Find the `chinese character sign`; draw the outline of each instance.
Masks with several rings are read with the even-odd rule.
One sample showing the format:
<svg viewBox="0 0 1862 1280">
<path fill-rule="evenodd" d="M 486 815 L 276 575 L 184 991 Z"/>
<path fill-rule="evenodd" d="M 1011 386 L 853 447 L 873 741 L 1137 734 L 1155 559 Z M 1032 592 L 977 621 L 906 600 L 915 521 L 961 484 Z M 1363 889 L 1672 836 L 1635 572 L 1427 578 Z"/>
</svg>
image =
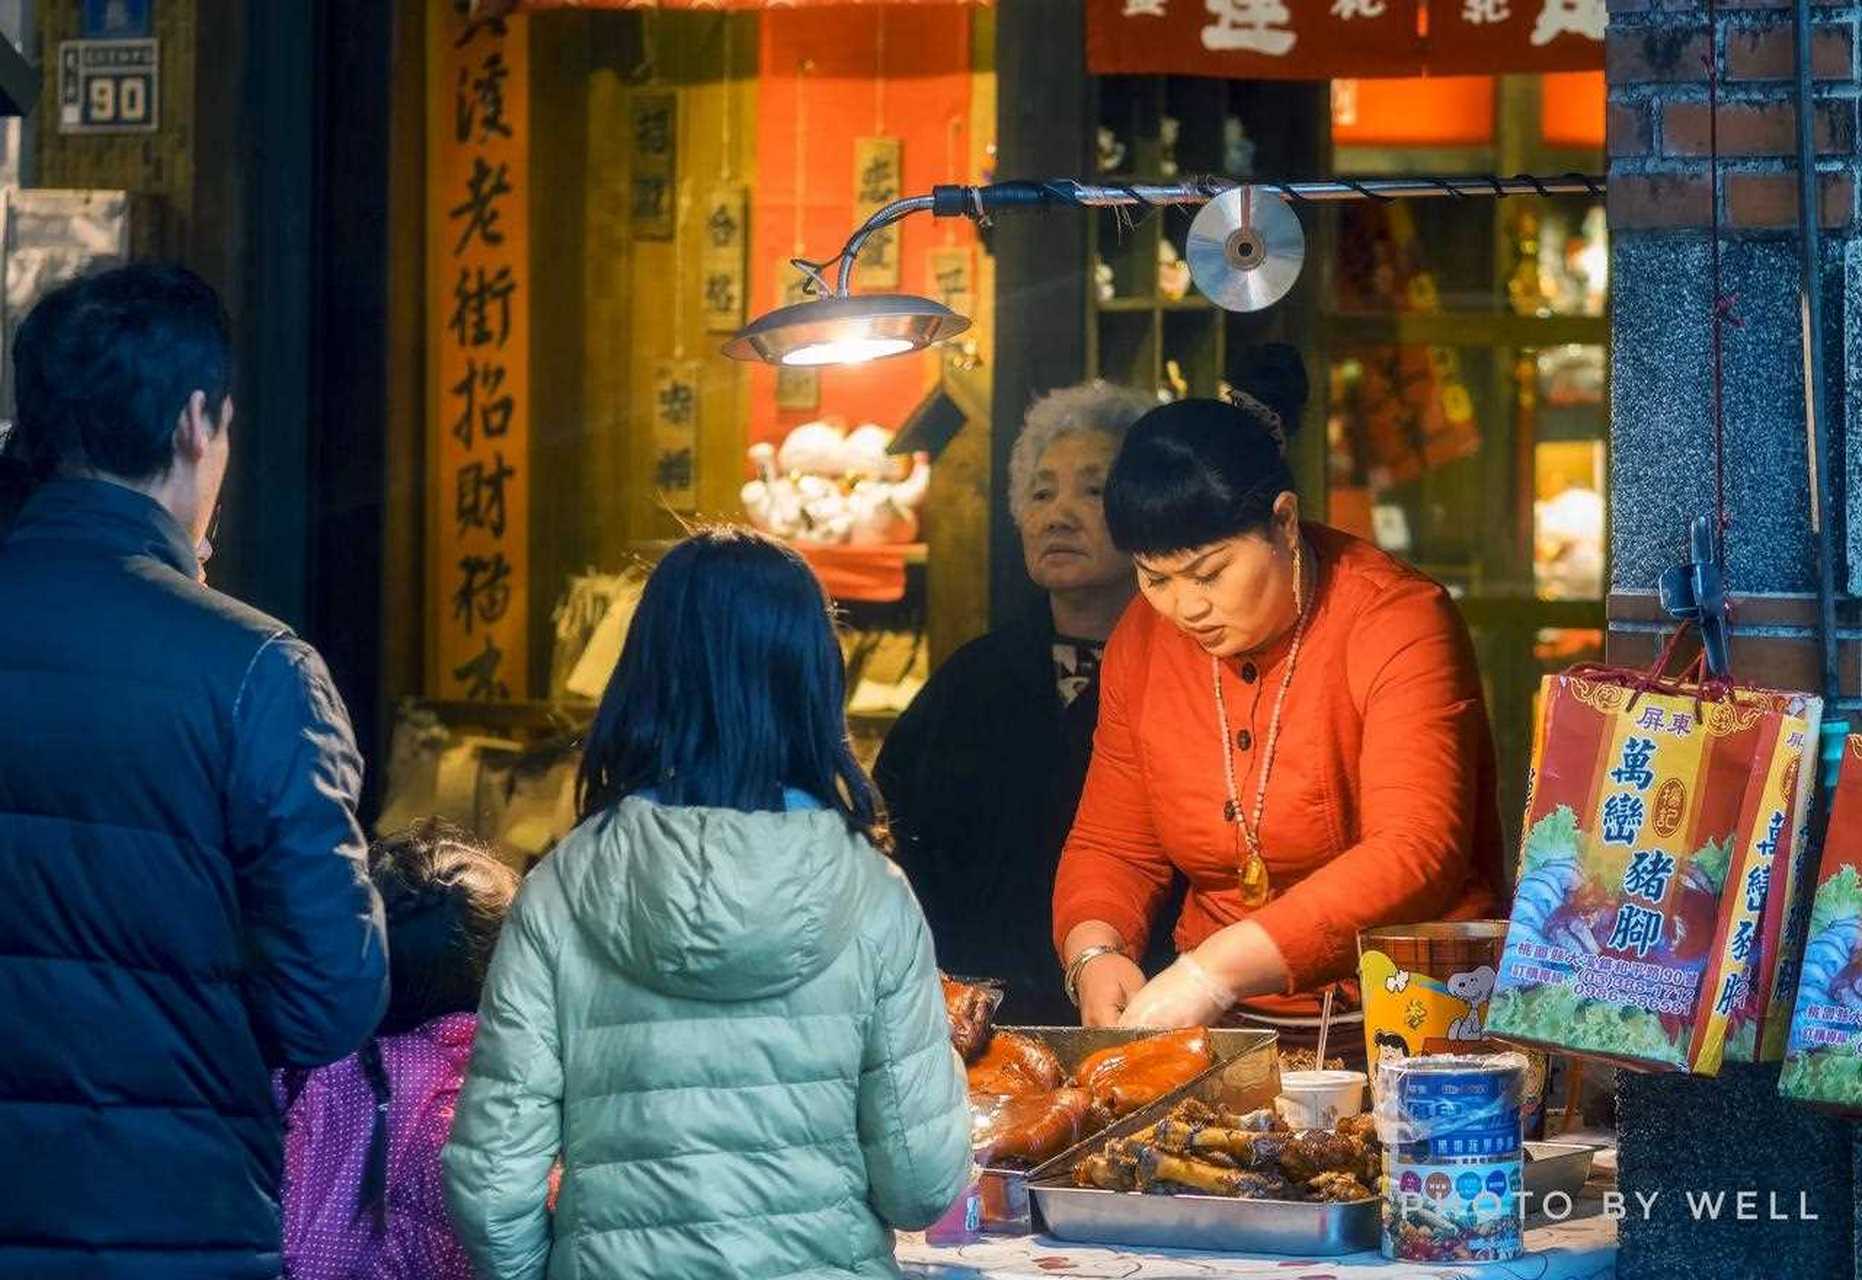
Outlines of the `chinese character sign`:
<svg viewBox="0 0 1862 1280">
<path fill-rule="evenodd" d="M 469 29 L 448 5 L 430 9 L 428 277 L 428 419 L 430 424 L 426 573 L 429 693 L 442 698 L 501 700 L 527 696 L 528 522 L 529 249 L 526 181 L 528 176 L 528 26 L 521 15 Z"/>
<path fill-rule="evenodd" d="M 785 411 L 816 412 L 820 406 L 820 370 L 813 367 L 795 367 L 784 365 L 777 367 L 775 401 L 777 409 Z M 777 305 L 793 305 L 809 300 L 804 281 L 786 272 L 780 282 L 781 290 Z"/>
<path fill-rule="evenodd" d="M 900 139 L 893 137 L 865 137 L 854 140 L 855 222 L 863 222 L 877 210 L 899 198 L 902 184 L 902 151 Z M 899 230 L 896 224 L 876 232 L 867 242 L 855 266 L 854 284 L 861 289 L 896 289 L 900 283 Z"/>
<path fill-rule="evenodd" d="M 701 362 L 689 360 L 661 360 L 655 366 L 652 415 L 653 463 L 652 486 L 659 502 L 675 512 L 691 512 L 697 507 L 696 464 L 700 410 Z"/>
<path fill-rule="evenodd" d="M 715 188 L 707 199 L 702 226 L 702 303 L 706 332 L 734 332 L 743 325 L 745 314 L 745 296 L 748 285 L 747 247 L 749 213 L 746 188 L 733 184 Z"/>
<path fill-rule="evenodd" d="M 629 192 L 629 218 L 634 234 L 641 239 L 668 240 L 674 236 L 677 208 L 678 101 L 674 91 L 641 89 L 632 93 L 631 108 L 633 168 Z"/>
<path fill-rule="evenodd" d="M 1803 943 L 1788 1044 L 1778 1088 L 1782 1096 L 1854 1114 L 1862 1111 L 1862 1000 L 1858 999 L 1857 973 L 1862 971 L 1862 735 L 1845 739 L 1820 860 L 1808 882 L 1801 887 Z"/>
<path fill-rule="evenodd" d="M 929 256 L 929 272 L 934 298 L 960 315 L 973 315 L 976 308 L 976 287 L 974 275 L 974 257 L 970 248 L 963 246 L 948 246 L 931 249 Z"/>
<path fill-rule="evenodd" d="M 1425 23 L 1423 0 L 1086 0 L 1088 70 L 1095 74 L 1171 74 L 1250 78 L 1308 79 L 1591 70 L 1602 68 L 1606 0 L 1430 0 Z"/>
<path fill-rule="evenodd" d="M 1801 826 L 1807 824 L 1811 789 L 1804 763 L 1803 735 L 1793 728 L 1770 757 L 1764 773 L 1753 779 L 1742 820 L 1743 843 L 1732 869 L 1715 963 L 1723 995 L 1734 978 L 1743 1001 L 1725 1014 L 1725 1061 L 1777 1061 L 1783 1055 L 1795 990 L 1797 956 L 1801 955 L 1801 935 L 1790 931 L 1791 898 L 1803 895 L 1810 870 L 1798 851 Z M 1820 709 L 1808 711 L 1801 725 L 1813 738 L 1820 724 Z"/>
<path fill-rule="evenodd" d="M 1567 65 L 1573 57 L 1589 58 L 1588 66 L 1596 66 L 1607 23 L 1606 0 L 1457 0 L 1432 7 L 1431 41 L 1437 57 L 1449 66 L 1467 66 L 1498 49 L 1507 50 L 1505 70 L 1542 70 L 1585 69 Z"/>
</svg>

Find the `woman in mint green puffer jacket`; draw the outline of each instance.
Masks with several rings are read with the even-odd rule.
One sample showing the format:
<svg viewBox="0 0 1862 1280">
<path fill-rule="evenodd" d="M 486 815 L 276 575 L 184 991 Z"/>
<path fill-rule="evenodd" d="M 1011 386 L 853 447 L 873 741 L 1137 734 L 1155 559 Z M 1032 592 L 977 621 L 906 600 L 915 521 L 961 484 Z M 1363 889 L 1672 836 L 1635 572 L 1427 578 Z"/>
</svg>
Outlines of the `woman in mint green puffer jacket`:
<svg viewBox="0 0 1862 1280">
<path fill-rule="evenodd" d="M 896 1277 L 890 1227 L 925 1227 L 959 1196 L 970 1173 L 969 1120 L 962 1069 L 951 1049 L 930 936 L 904 878 L 873 845 L 881 831 L 872 790 L 849 752 L 841 710 L 844 674 L 819 585 L 792 550 L 750 532 L 716 529 L 680 543 L 649 580 L 587 745 L 582 781 L 583 823 L 529 876 L 507 921 L 488 978 L 471 1067 L 445 1156 L 448 1197 L 459 1237 L 486 1279 Z M 560 1156 L 564 1174 L 554 1214 L 545 1207 L 550 1168 Z"/>
</svg>

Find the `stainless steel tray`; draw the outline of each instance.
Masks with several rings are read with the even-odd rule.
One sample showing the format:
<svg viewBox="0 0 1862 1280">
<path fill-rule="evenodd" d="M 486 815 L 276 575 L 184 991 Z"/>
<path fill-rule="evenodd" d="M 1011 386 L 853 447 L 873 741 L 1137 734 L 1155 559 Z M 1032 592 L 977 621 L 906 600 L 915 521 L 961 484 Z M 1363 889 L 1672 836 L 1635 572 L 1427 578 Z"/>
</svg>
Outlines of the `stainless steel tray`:
<svg viewBox="0 0 1862 1280">
<path fill-rule="evenodd" d="M 1250 1096 L 1238 1102 L 1227 1094 L 1220 1067 L 1163 1099 L 1126 1117 L 1033 1171 L 1028 1186 L 1038 1225 L 1056 1237 L 1074 1242 L 1312 1256 L 1335 1256 L 1378 1248 L 1380 1202 L 1375 1197 L 1343 1204 L 1241 1199 L 1200 1195 L 1163 1195 L 1117 1192 L 1071 1185 L 1073 1167 L 1109 1139 L 1125 1136 L 1160 1119 L 1186 1095 L 1234 1107 L 1273 1105 Z M 1268 1085 L 1278 1092 L 1278 1070 L 1273 1066 Z"/>
<path fill-rule="evenodd" d="M 1343 1255 L 1378 1248 L 1380 1201 L 1372 1199 L 1336 1204 L 1236 1199 L 1198 1195 L 1149 1195 L 1037 1182 L 1029 1187 L 1049 1235 L 1071 1242 L 1319 1257 Z"/>
<path fill-rule="evenodd" d="M 1546 1194 L 1560 1190 L 1575 1200 L 1589 1179 L 1596 1149 L 1579 1144 L 1545 1141 L 1527 1141 L 1523 1145 L 1530 1158 L 1525 1161 L 1523 1168 L 1523 1187 L 1530 1194 L 1532 1206 L 1542 1205 Z"/>
<path fill-rule="evenodd" d="M 1213 1066 L 1159 1102 L 1166 1105 L 1191 1095 L 1241 1110 L 1270 1106 L 1279 1090 L 1276 1049 L 1277 1033 L 1255 1029 L 1215 1028 L 1208 1031 Z M 1034 1179 L 1057 1170 L 1068 1172 L 1088 1148 L 1116 1130 L 1117 1126 L 1084 1135 L 1078 1143 L 1032 1169 L 986 1167 L 982 1174 L 985 1231 L 994 1234 L 1026 1234 L 1038 1228 L 1027 1185 Z M 1156 1036 L 1157 1030 L 1036 1026 L 996 1028 L 1044 1041 L 1055 1053 L 1069 1077 L 1092 1053 Z"/>
</svg>

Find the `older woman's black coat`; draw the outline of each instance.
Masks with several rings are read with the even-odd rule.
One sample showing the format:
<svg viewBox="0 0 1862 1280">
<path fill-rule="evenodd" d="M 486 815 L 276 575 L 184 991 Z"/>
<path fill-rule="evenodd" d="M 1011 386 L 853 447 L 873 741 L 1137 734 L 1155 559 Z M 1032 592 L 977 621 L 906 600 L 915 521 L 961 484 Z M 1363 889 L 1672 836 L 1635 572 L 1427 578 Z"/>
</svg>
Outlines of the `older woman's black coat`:
<svg viewBox="0 0 1862 1280">
<path fill-rule="evenodd" d="M 317 1064 L 347 1055 L 373 1028 L 387 997 L 380 905 L 368 882 L 354 810 L 361 769 L 344 710 L 318 655 L 283 626 L 196 583 L 193 550 L 180 526 L 147 496 L 102 481 L 58 480 L 38 489 L 0 540 L 0 1225 L 0 1276 L 52 1280 L 275 1280 L 281 1269 L 278 1201 L 282 1138 L 268 1068 Z"/>
<path fill-rule="evenodd" d="M 1066 998 L 1050 934 L 1054 873 L 1084 785 L 1099 705 L 1096 682 L 1063 709 L 1054 674 L 1052 624 L 1044 608 L 1037 616 L 996 630 L 960 648 L 940 667 L 891 731 L 876 763 L 875 778 L 887 803 L 896 839 L 896 857 L 914 887 L 932 930 L 939 964 L 949 974 L 1004 979 L 1008 993 L 997 1020 L 1019 1025 L 1074 1025 L 1079 1015 Z"/>
</svg>

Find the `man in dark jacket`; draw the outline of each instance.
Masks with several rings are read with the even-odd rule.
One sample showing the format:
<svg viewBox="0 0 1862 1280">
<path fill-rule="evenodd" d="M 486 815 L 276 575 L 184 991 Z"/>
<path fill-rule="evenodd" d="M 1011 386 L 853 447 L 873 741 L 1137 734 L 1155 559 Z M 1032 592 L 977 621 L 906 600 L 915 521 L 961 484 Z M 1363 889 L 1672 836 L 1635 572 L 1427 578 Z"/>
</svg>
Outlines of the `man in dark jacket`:
<svg viewBox="0 0 1862 1280">
<path fill-rule="evenodd" d="M 355 811 L 361 768 L 345 710 L 318 655 L 282 625 L 205 587 L 200 559 L 226 467 L 233 413 L 228 322 L 211 288 L 181 268 L 129 266 L 71 283 L 45 298 L 23 323 L 14 344 L 18 434 L 8 449 L 37 482 L 0 545 L 0 1150 L 0 1277 L 42 1280 L 272 1280 L 280 1274 L 280 1125 L 269 1086 L 269 1067 L 320 1064 L 349 1054 L 373 1028 L 386 1002 L 386 964 L 380 905 L 368 883 Z"/>
</svg>

